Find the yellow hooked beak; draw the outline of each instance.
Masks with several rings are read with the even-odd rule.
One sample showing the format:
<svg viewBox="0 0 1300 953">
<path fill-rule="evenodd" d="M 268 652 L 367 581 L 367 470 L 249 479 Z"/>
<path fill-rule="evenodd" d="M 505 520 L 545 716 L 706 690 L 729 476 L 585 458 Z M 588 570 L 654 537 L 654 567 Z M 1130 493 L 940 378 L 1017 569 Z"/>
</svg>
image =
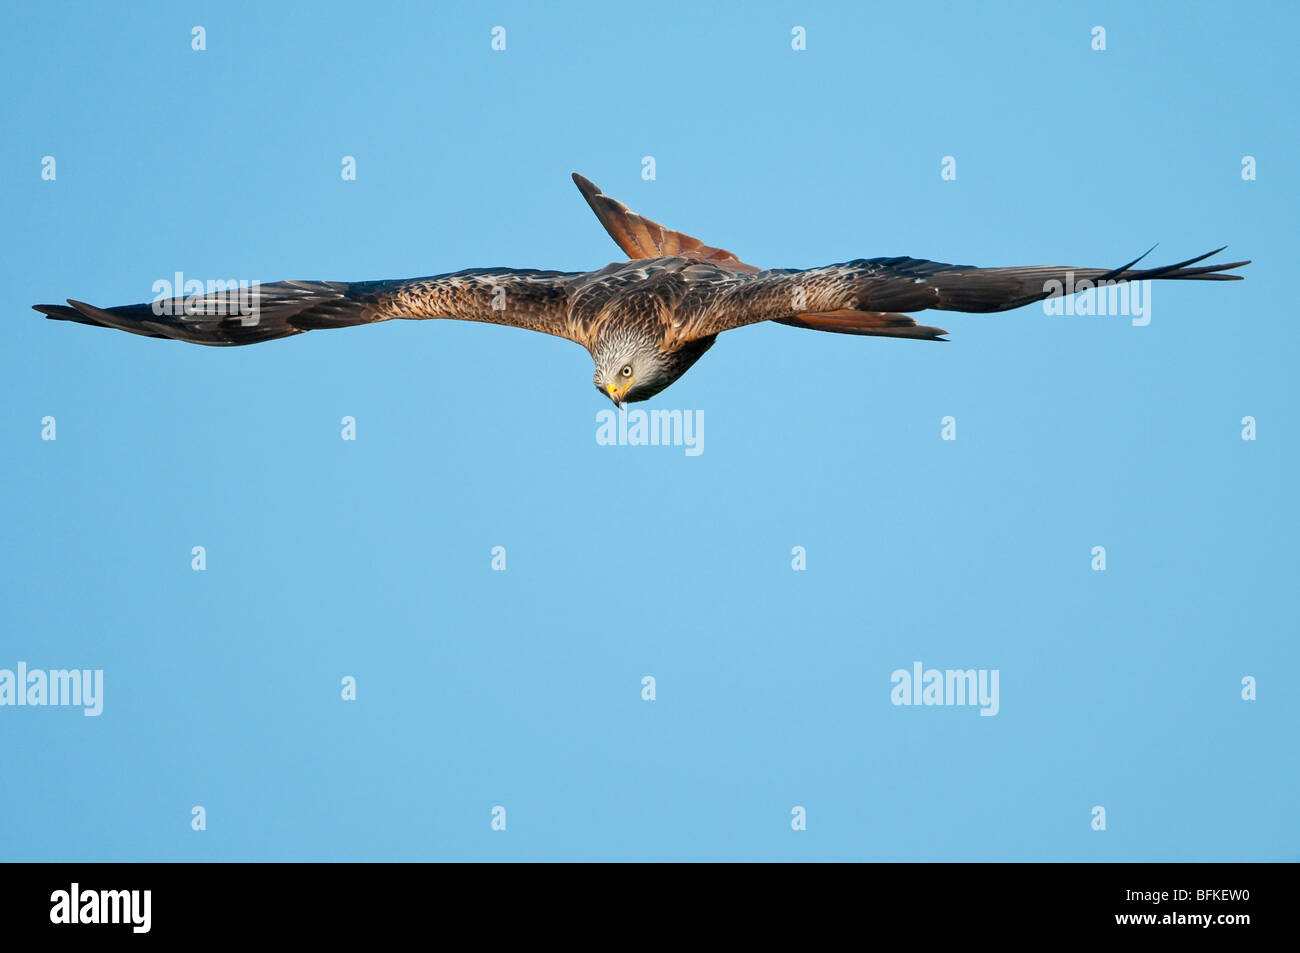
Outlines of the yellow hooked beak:
<svg viewBox="0 0 1300 953">
<path fill-rule="evenodd" d="M 636 382 L 630 379 L 625 385 L 620 388 L 613 383 L 606 385 L 606 391 L 611 400 L 620 405 L 624 403 L 624 397 L 629 389 Z"/>
</svg>

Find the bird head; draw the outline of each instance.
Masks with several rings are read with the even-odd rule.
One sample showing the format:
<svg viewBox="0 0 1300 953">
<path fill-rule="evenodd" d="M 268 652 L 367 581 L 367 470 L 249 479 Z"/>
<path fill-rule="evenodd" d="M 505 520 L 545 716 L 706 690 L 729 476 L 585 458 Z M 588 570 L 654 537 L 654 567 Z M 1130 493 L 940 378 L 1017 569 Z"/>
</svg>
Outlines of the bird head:
<svg viewBox="0 0 1300 953">
<path fill-rule="evenodd" d="M 618 406 L 623 407 L 626 403 L 642 400 L 666 386 L 669 381 L 657 387 L 651 387 L 660 378 L 660 362 L 658 356 L 649 352 L 629 351 L 606 355 L 604 359 L 597 357 L 593 382 L 598 390 Z"/>
<path fill-rule="evenodd" d="M 691 342 L 674 350 L 665 350 L 657 339 L 614 336 L 600 341 L 592 351 L 596 366 L 592 381 L 598 390 L 620 408 L 629 403 L 647 400 L 660 392 L 679 378 L 713 344 L 714 336 Z"/>
</svg>

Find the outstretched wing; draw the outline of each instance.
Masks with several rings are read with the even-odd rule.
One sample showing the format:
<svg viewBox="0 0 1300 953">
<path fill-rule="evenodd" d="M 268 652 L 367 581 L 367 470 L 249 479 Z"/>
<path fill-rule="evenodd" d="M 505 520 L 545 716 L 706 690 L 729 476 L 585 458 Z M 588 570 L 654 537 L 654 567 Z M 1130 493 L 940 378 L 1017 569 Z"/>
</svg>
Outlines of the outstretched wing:
<svg viewBox="0 0 1300 953">
<path fill-rule="evenodd" d="M 942 340 L 946 330 L 920 324 L 903 312 L 930 309 L 975 312 L 1006 311 L 1044 298 L 1074 293 L 1085 280 L 1092 283 L 1158 279 L 1240 280 L 1240 276 L 1221 273 L 1245 265 L 1247 261 L 1191 268 L 1222 249 L 1173 265 L 1143 270 L 1132 269 L 1145 255 L 1115 270 L 1045 266 L 978 268 L 904 257 L 861 260 L 804 271 L 782 270 L 762 271 L 737 259 L 733 254 L 648 220 L 607 195 L 577 172 L 572 177 L 607 231 L 632 259 L 677 255 L 709 261 L 736 275 L 700 282 L 678 309 L 675 336 L 679 342 L 699 339 L 736 327 L 767 320 L 799 328 L 847 334 Z"/>
<path fill-rule="evenodd" d="M 845 333 L 936 338 L 945 331 L 917 325 L 901 312 L 931 309 L 982 313 L 1002 311 L 1107 283 L 1162 279 L 1239 280 L 1241 276 L 1222 273 L 1250 263 L 1245 261 L 1193 267 L 1223 248 L 1176 264 L 1148 269 L 1132 268 L 1141 258 L 1115 269 L 1039 266 L 988 268 L 955 265 L 905 257 L 862 260 L 800 271 L 770 270 L 751 276 L 736 276 L 694 291 L 678 308 L 677 339 L 685 341 L 713 335 L 729 329 L 766 320 Z"/>
<path fill-rule="evenodd" d="M 319 329 L 347 327 L 395 319 L 445 318 L 484 322 L 523 328 L 563 337 L 588 346 L 585 329 L 569 317 L 569 284 L 583 273 L 503 269 L 486 269 L 418 279 L 359 282 L 287 281 L 214 291 L 204 295 L 109 308 L 69 300 L 68 305 L 35 305 L 35 309 L 55 319 L 117 329 L 147 336 L 215 346 L 247 345 Z"/>
<path fill-rule="evenodd" d="M 729 271 L 750 274 L 758 273 L 761 269 L 740 261 L 732 252 L 710 246 L 684 233 L 669 229 L 631 210 L 623 203 L 606 195 L 592 182 L 575 172 L 571 177 L 606 230 L 631 260 L 662 257 L 684 257 L 710 262 Z"/>
</svg>

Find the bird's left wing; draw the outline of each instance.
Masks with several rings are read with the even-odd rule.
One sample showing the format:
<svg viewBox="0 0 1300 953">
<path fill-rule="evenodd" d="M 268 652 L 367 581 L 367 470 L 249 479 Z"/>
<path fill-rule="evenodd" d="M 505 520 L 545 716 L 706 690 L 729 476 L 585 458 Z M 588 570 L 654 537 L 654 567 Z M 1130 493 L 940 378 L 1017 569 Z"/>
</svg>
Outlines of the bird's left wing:
<svg viewBox="0 0 1300 953">
<path fill-rule="evenodd" d="M 571 283 L 583 273 L 504 269 L 481 269 L 419 279 L 358 282 L 287 281 L 219 289 L 200 295 L 104 309 L 70 299 L 67 305 L 35 305 L 35 309 L 53 318 L 126 331 L 147 336 L 215 346 L 247 345 L 319 329 L 348 327 L 396 319 L 450 318 L 518 327 L 559 336 L 587 346 L 586 329 L 571 318 L 568 304 Z"/>
<path fill-rule="evenodd" d="M 859 260 L 801 271 L 783 269 L 762 271 L 727 252 L 647 219 L 602 192 L 588 180 L 574 172 L 573 179 L 607 231 L 632 259 L 679 255 L 715 264 L 722 272 L 703 272 L 677 310 L 673 338 L 679 343 L 701 339 L 732 328 L 768 320 L 794 327 L 845 334 L 943 340 L 944 329 L 920 324 L 903 312 L 930 309 L 972 312 L 991 312 L 1013 309 L 1038 300 L 1082 290 L 1079 284 L 1164 279 L 1239 280 L 1240 276 L 1221 273 L 1250 262 L 1192 267 L 1222 249 L 1163 268 L 1133 269 L 1143 256 L 1117 269 L 1041 266 L 982 268 L 904 257 Z"/>
<path fill-rule="evenodd" d="M 1138 259 L 1116 269 L 1039 266 L 978 268 L 904 257 L 861 260 L 806 270 L 769 270 L 751 276 L 737 275 L 692 288 L 677 310 L 676 340 L 689 341 L 765 320 L 842 333 L 939 339 L 943 329 L 918 325 L 903 312 L 931 309 L 980 313 L 1008 310 L 1050 297 L 1068 294 L 1101 284 L 1160 279 L 1239 280 L 1240 276 L 1222 273 L 1249 263 L 1241 262 L 1196 266 L 1222 248 L 1169 266 L 1135 269 Z"/>
</svg>

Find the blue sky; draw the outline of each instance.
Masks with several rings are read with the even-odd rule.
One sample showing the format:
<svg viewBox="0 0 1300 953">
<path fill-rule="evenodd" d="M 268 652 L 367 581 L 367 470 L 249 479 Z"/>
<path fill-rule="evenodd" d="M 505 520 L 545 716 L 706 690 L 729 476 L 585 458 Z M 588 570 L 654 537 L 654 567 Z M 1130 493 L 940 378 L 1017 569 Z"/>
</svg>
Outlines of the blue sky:
<svg viewBox="0 0 1300 953">
<path fill-rule="evenodd" d="M 56 707 L 0 707 L 0 857 L 7 859 L 567 859 L 1232 860 L 1297 858 L 1296 446 L 1294 264 L 1297 255 L 1296 7 L 1268 2 L 1229 14 L 1209 3 L 600 5 L 141 4 L 129 9 L 54 3 L 0 11 L 3 257 L 0 667 L 102 669 L 103 714 Z M 1252 262 L 1245 282 L 1155 284 L 1147 327 L 1122 316 L 1047 316 L 1040 305 L 1001 315 L 924 315 L 952 332 L 949 344 L 823 335 L 769 324 L 726 333 L 693 370 L 647 406 L 704 413 L 705 448 L 599 446 L 589 355 L 571 343 L 513 329 L 446 322 L 398 322 L 231 349 L 202 348 L 43 320 L 29 306 L 74 297 L 106 306 L 148 300 L 159 278 L 362 280 L 501 266 L 587 270 L 621 258 L 568 179 L 577 169 L 644 214 L 773 268 L 900 254 L 973 264 L 1120 265 L 1158 241 L 1156 264 L 1226 245 Z M 892 672 L 924 668 L 998 670 L 1000 710 L 891 704 Z"/>
</svg>

